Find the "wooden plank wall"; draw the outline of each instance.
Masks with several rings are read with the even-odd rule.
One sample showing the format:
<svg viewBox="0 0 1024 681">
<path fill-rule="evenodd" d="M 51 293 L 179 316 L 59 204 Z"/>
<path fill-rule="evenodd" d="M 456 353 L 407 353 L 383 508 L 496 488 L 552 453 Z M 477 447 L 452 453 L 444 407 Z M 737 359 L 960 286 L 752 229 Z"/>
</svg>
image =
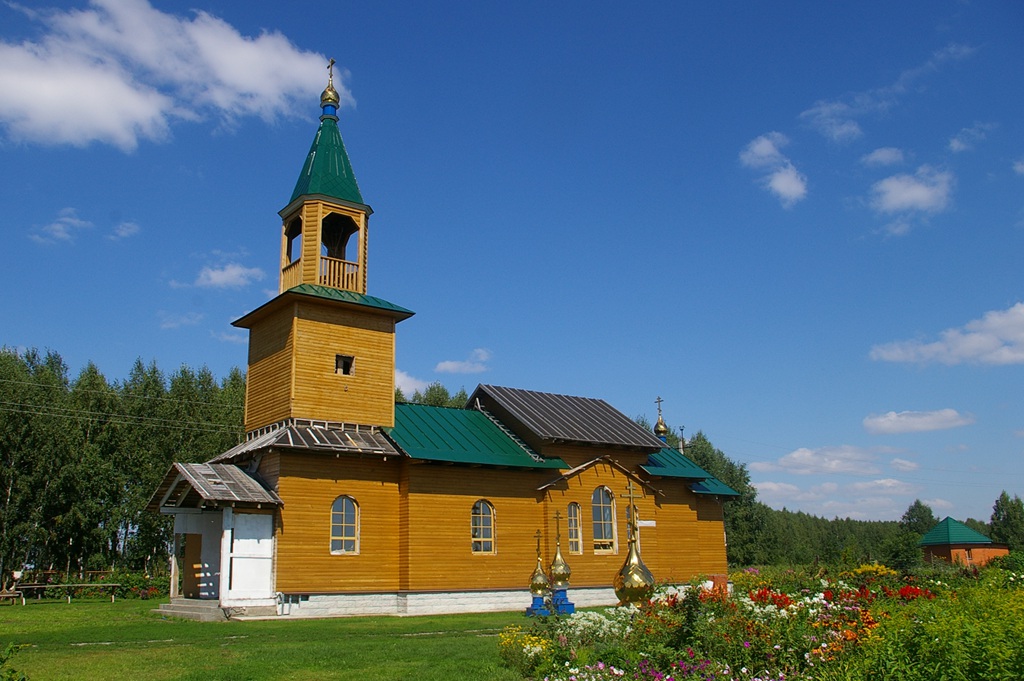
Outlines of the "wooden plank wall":
<svg viewBox="0 0 1024 681">
<path fill-rule="evenodd" d="M 278 589 L 287 592 L 381 591 L 392 590 L 429 591 L 526 588 L 536 562 L 536 530 L 542 530 L 542 558 L 547 567 L 555 552 L 556 523 L 553 515 L 559 511 L 563 554 L 572 571 L 571 586 L 610 586 L 627 555 L 626 488 L 629 478 L 615 467 L 600 463 L 542 493 L 537 488 L 558 476 L 557 472 L 440 465 L 378 459 L 284 454 L 280 466 L 279 491 L 285 502 L 278 539 Z M 720 504 L 693 494 L 684 481 L 663 479 L 652 483 L 662 494 L 636 487 L 639 519 L 655 521 L 655 526 L 640 528 L 642 557 L 658 581 L 686 581 L 698 576 L 726 573 L 724 533 Z M 329 549 L 331 503 L 344 493 L 358 501 L 361 515 L 360 555 L 331 556 Z M 615 498 L 617 551 L 609 555 L 593 552 L 592 493 L 600 485 L 608 486 Z M 476 500 L 485 499 L 495 508 L 495 554 L 473 554 L 471 546 L 471 509 Z M 582 554 L 570 554 L 566 516 L 569 502 L 580 503 Z"/>
<path fill-rule="evenodd" d="M 282 457 L 278 491 L 285 503 L 280 513 L 277 534 L 277 567 L 276 588 L 282 592 L 309 593 L 352 591 L 393 591 L 398 589 L 399 500 L 398 489 L 399 464 L 395 459 L 385 462 L 378 458 L 335 457 L 328 455 L 288 454 Z M 342 495 L 352 496 L 359 505 L 360 523 L 360 552 L 355 555 L 332 555 L 330 551 L 331 511 L 333 501 Z"/>
<path fill-rule="evenodd" d="M 505 588 L 527 588 L 536 563 L 536 531 L 542 528 L 543 518 L 542 496 L 535 489 L 544 482 L 544 476 L 530 470 L 472 468 L 426 464 L 408 464 L 408 578 L 406 588 L 412 590 L 439 590 Z M 490 502 L 495 510 L 495 554 L 473 554 L 471 543 L 471 512 L 474 504 L 479 498 Z"/>
<path fill-rule="evenodd" d="M 302 301 L 298 306 L 294 340 L 295 358 L 292 414 L 297 417 L 349 422 L 391 427 L 394 423 L 394 356 L 395 350 L 394 321 L 391 317 Z M 353 375 L 343 375 L 335 373 L 335 359 L 338 354 L 355 356 Z"/>
<path fill-rule="evenodd" d="M 245 426 L 247 431 L 275 423 L 289 416 L 291 398 L 292 356 L 293 345 L 292 336 L 293 306 L 286 306 L 256 323 L 250 330 L 249 352 L 246 393 Z"/>
</svg>

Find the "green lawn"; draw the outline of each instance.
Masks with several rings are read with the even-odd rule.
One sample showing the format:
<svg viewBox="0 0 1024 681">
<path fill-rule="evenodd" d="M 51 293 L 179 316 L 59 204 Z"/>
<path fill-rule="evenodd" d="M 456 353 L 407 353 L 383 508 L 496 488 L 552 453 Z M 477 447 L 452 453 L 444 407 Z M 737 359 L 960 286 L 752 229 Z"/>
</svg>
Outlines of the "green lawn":
<svg viewBox="0 0 1024 681">
<path fill-rule="evenodd" d="M 497 651 L 497 634 L 506 624 L 524 622 L 521 613 L 507 613 L 418 617 L 372 617 L 308 620 L 202 623 L 164 618 L 150 612 L 157 602 L 130 600 L 116 602 L 75 600 L 70 605 L 63 601 L 31 602 L 27 605 L 0 605 L 0 650 L 9 643 L 28 644 L 9 663 L 33 681 L 56 679 L 130 679 L 134 680 L 191 679 L 196 681 L 276 679 L 330 679 L 448 681 L 465 679 L 513 681 L 521 678 L 501 665 Z"/>
</svg>

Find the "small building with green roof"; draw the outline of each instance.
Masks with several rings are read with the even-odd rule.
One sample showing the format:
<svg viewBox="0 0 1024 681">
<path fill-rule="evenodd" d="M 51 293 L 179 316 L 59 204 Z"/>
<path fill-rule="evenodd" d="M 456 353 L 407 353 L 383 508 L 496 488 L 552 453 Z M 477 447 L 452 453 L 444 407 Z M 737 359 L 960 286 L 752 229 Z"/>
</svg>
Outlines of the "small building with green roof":
<svg viewBox="0 0 1024 681">
<path fill-rule="evenodd" d="M 934 562 L 940 560 L 948 563 L 979 567 L 984 565 L 996 557 L 1009 554 L 1008 545 L 995 543 L 991 539 L 962 523 L 948 516 L 921 538 L 919 544 L 922 548 L 926 562 Z"/>
</svg>

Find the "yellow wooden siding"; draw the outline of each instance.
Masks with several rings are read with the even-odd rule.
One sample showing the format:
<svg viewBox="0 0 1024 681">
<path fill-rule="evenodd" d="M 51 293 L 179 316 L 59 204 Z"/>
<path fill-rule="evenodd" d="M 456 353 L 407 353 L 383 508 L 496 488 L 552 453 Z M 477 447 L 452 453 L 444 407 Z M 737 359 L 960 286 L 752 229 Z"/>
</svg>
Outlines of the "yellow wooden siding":
<svg viewBox="0 0 1024 681">
<path fill-rule="evenodd" d="M 277 534 L 277 589 L 283 592 L 320 593 L 343 592 L 394 591 L 398 589 L 399 498 L 398 491 L 399 464 L 395 459 L 384 462 L 380 459 L 299 454 L 284 454 L 280 465 L 279 493 L 285 504 L 280 513 Z M 359 506 L 359 553 L 354 555 L 332 555 L 330 549 L 332 503 L 341 495 L 351 496 Z"/>
<path fill-rule="evenodd" d="M 394 425 L 394 360 L 395 344 L 393 319 L 379 315 L 340 309 L 304 302 L 299 304 L 295 326 L 295 371 L 292 410 L 294 416 L 308 418 L 387 426 Z M 350 376 L 335 372 L 337 355 L 349 355 L 355 357 L 354 370 Z"/>
<path fill-rule="evenodd" d="M 254 324 L 250 330 L 249 357 L 246 393 L 245 426 L 247 431 L 262 427 L 282 420 L 290 416 L 292 365 L 292 323 L 294 311 L 293 306 L 286 306 Z"/>
<path fill-rule="evenodd" d="M 536 488 L 544 481 L 535 472 L 418 464 L 410 464 L 408 468 L 408 550 L 409 578 L 406 588 L 413 591 L 503 588 L 527 588 L 536 562 L 536 532 L 543 525 L 543 508 Z M 472 552 L 471 513 L 474 503 L 480 499 L 488 501 L 494 508 L 494 554 L 476 554 Z"/>
<path fill-rule="evenodd" d="M 541 493 L 536 489 L 552 479 L 554 472 L 462 467 L 346 457 L 296 455 L 282 454 L 278 489 L 285 503 L 278 535 L 278 589 L 288 592 L 382 591 L 391 590 L 430 591 L 527 588 L 536 560 L 536 530 L 542 530 L 542 557 L 547 567 L 555 552 L 556 522 L 553 515 L 559 511 L 562 553 L 572 570 L 571 587 L 610 587 L 627 554 L 626 494 L 629 478 L 616 468 L 602 462 Z M 663 479 L 652 483 L 662 494 L 635 486 L 639 519 L 656 525 L 639 528 L 643 560 L 659 581 L 681 581 L 726 571 L 721 508 L 714 500 L 695 496 L 684 481 Z M 360 555 L 332 557 L 329 550 L 331 504 L 342 493 L 353 497 L 360 504 Z M 617 552 L 595 553 L 593 543 L 592 496 L 596 487 L 607 486 L 614 496 Z M 494 554 L 472 553 L 471 514 L 473 504 L 482 498 L 494 506 Z M 580 504 L 582 554 L 569 553 L 567 510 L 571 502 Z"/>
</svg>

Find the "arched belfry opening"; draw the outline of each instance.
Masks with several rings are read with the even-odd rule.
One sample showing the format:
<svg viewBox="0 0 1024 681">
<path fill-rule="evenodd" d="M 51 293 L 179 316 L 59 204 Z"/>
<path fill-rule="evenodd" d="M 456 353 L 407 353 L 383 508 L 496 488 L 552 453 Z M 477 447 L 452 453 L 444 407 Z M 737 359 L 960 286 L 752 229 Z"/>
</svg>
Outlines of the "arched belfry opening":
<svg viewBox="0 0 1024 681">
<path fill-rule="evenodd" d="M 313 284 L 361 293 L 365 293 L 366 236 L 367 214 L 359 209 L 314 200 L 303 203 L 295 213 L 289 215 L 283 222 L 283 231 L 280 291 L 285 291 L 299 284 Z"/>
</svg>

